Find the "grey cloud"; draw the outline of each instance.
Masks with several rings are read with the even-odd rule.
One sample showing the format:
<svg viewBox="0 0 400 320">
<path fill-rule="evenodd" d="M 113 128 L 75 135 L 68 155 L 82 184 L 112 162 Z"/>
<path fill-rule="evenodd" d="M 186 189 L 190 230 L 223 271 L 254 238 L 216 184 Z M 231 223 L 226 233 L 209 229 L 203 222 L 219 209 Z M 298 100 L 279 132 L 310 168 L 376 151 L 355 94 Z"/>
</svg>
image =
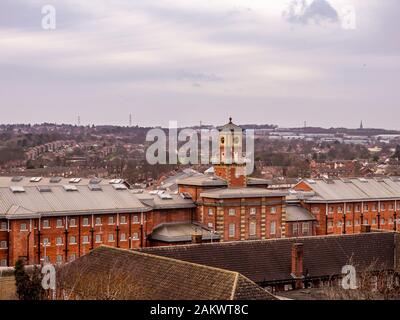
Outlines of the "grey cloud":
<svg viewBox="0 0 400 320">
<path fill-rule="evenodd" d="M 294 0 L 290 2 L 288 10 L 283 13 L 283 16 L 288 22 L 307 25 L 308 24 L 315 24 L 320 25 L 328 23 L 335 23 L 339 21 L 339 17 L 338 13 L 331 5 L 327 0 L 314 0 L 308 5 L 306 0 Z"/>
</svg>

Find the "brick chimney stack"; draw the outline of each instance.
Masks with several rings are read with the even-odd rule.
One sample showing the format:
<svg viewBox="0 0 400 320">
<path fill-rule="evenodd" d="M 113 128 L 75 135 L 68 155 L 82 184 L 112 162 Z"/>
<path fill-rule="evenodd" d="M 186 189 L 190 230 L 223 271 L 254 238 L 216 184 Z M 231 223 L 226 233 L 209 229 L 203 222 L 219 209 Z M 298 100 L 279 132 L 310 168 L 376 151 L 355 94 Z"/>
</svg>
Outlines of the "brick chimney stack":
<svg viewBox="0 0 400 320">
<path fill-rule="evenodd" d="M 301 289 L 303 286 L 303 281 L 302 281 L 304 277 L 303 274 L 303 254 L 304 252 L 302 243 L 294 243 L 292 246 L 291 256 L 292 262 L 292 269 L 291 267 L 292 277 L 296 280 L 295 285 L 295 289 Z"/>
</svg>

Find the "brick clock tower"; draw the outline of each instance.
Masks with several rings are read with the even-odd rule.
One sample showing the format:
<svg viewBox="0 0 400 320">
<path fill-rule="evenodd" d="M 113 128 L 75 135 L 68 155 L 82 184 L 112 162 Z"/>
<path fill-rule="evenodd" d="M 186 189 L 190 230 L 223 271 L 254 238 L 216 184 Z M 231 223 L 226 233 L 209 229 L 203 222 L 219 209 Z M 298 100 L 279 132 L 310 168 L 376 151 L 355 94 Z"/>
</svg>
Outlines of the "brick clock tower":
<svg viewBox="0 0 400 320">
<path fill-rule="evenodd" d="M 246 173 L 246 165 L 242 150 L 243 144 L 243 129 L 232 122 L 232 118 L 230 118 L 228 124 L 218 128 L 219 132 L 219 149 L 220 153 L 219 158 L 219 163 L 214 165 L 215 174 L 228 182 L 228 187 L 234 187 L 238 188 L 247 186 Z"/>
</svg>

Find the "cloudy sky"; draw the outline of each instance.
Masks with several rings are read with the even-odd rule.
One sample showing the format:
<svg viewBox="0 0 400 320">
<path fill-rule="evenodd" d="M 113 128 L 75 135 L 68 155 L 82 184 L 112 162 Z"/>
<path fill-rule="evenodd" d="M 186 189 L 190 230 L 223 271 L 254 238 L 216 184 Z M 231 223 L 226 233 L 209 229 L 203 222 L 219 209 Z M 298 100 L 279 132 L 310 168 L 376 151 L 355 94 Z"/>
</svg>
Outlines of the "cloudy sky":
<svg viewBox="0 0 400 320">
<path fill-rule="evenodd" d="M 367 127 L 380 127 L 400 129 L 400 18 L 400 1 L 394 0 L 125 0 L 0 0 L 0 99 L 1 123 L 45 122 L 76 123 L 78 113 L 83 124 L 114 124 L 127 125 L 130 112 L 136 125 L 166 125 L 169 120 L 177 120 L 179 125 L 192 125 L 200 122 L 218 124 L 225 122 L 230 115 L 239 123 L 270 123 L 282 126 L 302 126 L 305 120 L 311 126 L 338 126 L 357 127 L 362 119 Z M 56 8 L 56 30 L 42 29 L 42 5 L 51 4 Z"/>
</svg>

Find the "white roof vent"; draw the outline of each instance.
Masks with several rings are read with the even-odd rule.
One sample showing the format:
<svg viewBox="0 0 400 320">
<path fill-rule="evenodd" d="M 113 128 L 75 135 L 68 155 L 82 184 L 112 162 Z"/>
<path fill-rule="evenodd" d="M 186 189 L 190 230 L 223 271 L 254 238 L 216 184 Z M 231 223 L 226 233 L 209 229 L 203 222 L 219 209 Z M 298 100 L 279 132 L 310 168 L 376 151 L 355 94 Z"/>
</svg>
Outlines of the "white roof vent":
<svg viewBox="0 0 400 320">
<path fill-rule="evenodd" d="M 128 189 L 126 185 L 122 184 L 113 184 L 114 189 L 117 190 L 126 190 Z"/>
<path fill-rule="evenodd" d="M 73 185 L 65 185 L 63 186 L 65 190 L 66 191 L 78 191 L 77 187 Z"/>
<path fill-rule="evenodd" d="M 42 177 L 32 177 L 30 180 L 30 182 L 35 182 L 33 183 L 40 182 L 42 179 Z"/>
</svg>

